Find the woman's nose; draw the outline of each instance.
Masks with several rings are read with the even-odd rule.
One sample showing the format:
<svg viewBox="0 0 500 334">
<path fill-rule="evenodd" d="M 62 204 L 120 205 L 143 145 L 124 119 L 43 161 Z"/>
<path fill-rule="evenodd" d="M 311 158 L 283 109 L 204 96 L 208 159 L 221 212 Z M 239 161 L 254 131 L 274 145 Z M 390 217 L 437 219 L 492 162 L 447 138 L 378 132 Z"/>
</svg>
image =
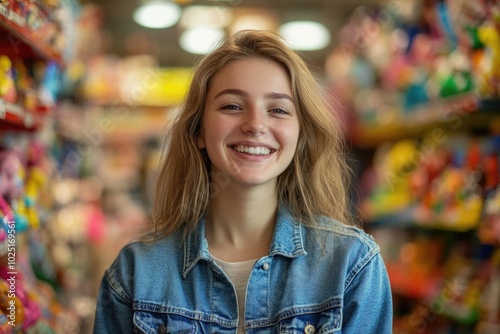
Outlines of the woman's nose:
<svg viewBox="0 0 500 334">
<path fill-rule="evenodd" d="M 242 130 L 243 132 L 255 135 L 261 134 L 266 132 L 268 128 L 267 120 L 265 113 L 259 110 L 252 109 L 247 111 L 247 113 L 244 118 L 242 126 Z"/>
</svg>

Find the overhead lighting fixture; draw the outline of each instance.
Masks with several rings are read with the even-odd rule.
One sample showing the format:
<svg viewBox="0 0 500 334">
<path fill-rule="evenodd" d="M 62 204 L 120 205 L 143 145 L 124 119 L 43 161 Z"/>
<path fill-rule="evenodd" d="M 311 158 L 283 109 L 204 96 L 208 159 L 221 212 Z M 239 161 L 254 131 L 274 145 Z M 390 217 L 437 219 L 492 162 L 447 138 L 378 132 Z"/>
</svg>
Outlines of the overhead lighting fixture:
<svg viewBox="0 0 500 334">
<path fill-rule="evenodd" d="M 329 45 L 331 37 L 329 31 L 323 24 L 312 21 L 295 21 L 293 22 L 289 22 L 284 24 L 279 27 L 279 32 L 294 50 L 308 51 L 319 50 L 324 48 Z"/>
<path fill-rule="evenodd" d="M 236 33 L 242 30 L 265 30 L 276 31 L 278 27 L 279 21 L 277 17 L 275 12 L 268 9 L 258 8 L 237 8 L 233 10 L 234 14 L 234 18 L 231 24 L 228 28 L 229 33 L 232 34 Z"/>
<path fill-rule="evenodd" d="M 224 28 L 231 22 L 232 18 L 232 10 L 226 6 L 212 6 L 193 5 L 184 8 L 181 19 L 179 24 L 184 28 L 192 28 L 204 26 L 204 27 L 217 28 Z"/>
<path fill-rule="evenodd" d="M 193 54 L 205 54 L 209 52 L 215 48 L 220 41 L 224 38 L 225 34 L 222 29 L 202 27 L 199 27 L 186 30 L 181 34 L 179 41 L 181 47 L 186 51 Z"/>
<path fill-rule="evenodd" d="M 242 16 L 238 18 L 234 22 L 231 27 L 231 31 L 234 33 L 242 30 L 246 30 L 250 29 L 255 30 L 274 30 L 276 26 L 274 24 L 269 18 L 259 15 L 245 15 L 247 16 Z"/>
<path fill-rule="evenodd" d="M 140 25 L 148 28 L 159 29 L 171 27 L 177 23 L 181 15 L 181 8 L 177 4 L 164 0 L 152 0 L 144 3 L 134 11 L 133 16 L 134 21 Z"/>
</svg>

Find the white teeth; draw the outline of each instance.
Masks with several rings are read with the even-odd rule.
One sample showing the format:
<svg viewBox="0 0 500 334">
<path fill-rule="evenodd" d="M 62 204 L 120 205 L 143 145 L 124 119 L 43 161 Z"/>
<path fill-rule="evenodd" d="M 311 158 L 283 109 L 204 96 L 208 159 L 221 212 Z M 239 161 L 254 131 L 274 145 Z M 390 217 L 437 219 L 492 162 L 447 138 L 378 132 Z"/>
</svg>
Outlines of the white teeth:
<svg viewBox="0 0 500 334">
<path fill-rule="evenodd" d="M 248 153 L 252 155 L 266 155 L 270 153 L 270 149 L 265 147 L 252 147 L 241 145 L 236 145 L 232 147 L 237 151 L 240 152 Z"/>
</svg>

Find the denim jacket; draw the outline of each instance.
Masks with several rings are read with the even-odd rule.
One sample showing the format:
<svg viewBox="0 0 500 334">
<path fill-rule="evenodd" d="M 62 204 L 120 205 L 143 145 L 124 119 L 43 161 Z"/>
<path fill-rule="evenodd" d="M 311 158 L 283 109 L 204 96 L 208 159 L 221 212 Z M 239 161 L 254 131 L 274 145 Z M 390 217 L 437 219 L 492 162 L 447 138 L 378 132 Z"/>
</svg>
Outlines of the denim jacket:
<svg viewBox="0 0 500 334">
<path fill-rule="evenodd" d="M 269 254 L 257 260 L 252 269 L 247 287 L 245 317 L 245 333 L 304 333 L 383 334 L 392 332 L 392 304 L 390 287 L 385 267 L 376 244 L 371 237 L 359 229 L 324 217 L 315 228 L 305 226 L 293 220 L 286 210 L 279 209 Z M 229 279 L 212 258 L 204 234 L 204 223 L 202 219 L 194 231 L 189 234 L 184 242 L 180 231 L 152 244 L 140 242 L 132 243 L 123 248 L 117 258 L 104 275 L 99 292 L 94 327 L 95 334 L 149 333 L 236 333 L 238 322 L 238 313 L 235 289 Z"/>
</svg>

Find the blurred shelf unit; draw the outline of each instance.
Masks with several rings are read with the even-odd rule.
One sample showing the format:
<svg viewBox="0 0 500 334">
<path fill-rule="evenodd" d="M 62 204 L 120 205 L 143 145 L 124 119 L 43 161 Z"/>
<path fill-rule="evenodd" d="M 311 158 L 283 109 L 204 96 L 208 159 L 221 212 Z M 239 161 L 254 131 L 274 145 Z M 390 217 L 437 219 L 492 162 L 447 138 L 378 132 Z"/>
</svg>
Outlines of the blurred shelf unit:
<svg viewBox="0 0 500 334">
<path fill-rule="evenodd" d="M 500 100 L 494 99 L 482 99 L 472 92 L 468 92 L 446 98 L 436 100 L 414 108 L 408 113 L 400 113 L 398 119 L 386 124 L 372 126 L 358 122 L 354 124 L 352 131 L 352 141 L 354 146 L 358 148 L 373 148 L 385 142 L 391 142 L 405 138 L 412 137 L 417 138 L 427 131 L 431 131 L 437 129 L 447 131 L 462 129 L 486 127 L 492 124 L 492 120 L 496 119 L 500 120 Z"/>
<path fill-rule="evenodd" d="M 396 312 L 395 331 L 433 333 L 437 332 L 472 333 L 500 333 L 500 136 L 498 119 L 500 115 L 499 100 L 474 100 L 474 96 L 468 94 L 445 102 L 440 101 L 437 106 L 407 118 L 390 131 L 384 127 L 377 129 L 377 133 L 366 133 L 358 147 L 373 152 L 372 166 L 366 166 L 361 181 L 362 192 L 366 194 L 362 199 L 360 208 L 366 227 L 380 244 L 391 282 Z M 457 101 L 468 101 L 465 108 L 449 108 L 447 104 L 456 105 Z M 439 109 L 448 111 L 440 114 Z"/>
<path fill-rule="evenodd" d="M 39 112 L 33 112 L 28 110 L 22 106 L 18 104 L 12 103 L 0 98 L 0 130 L 14 130 L 35 131 L 40 125 L 43 121 L 43 118 L 47 111 L 43 107 L 43 111 Z"/>
<path fill-rule="evenodd" d="M 51 197 L 49 186 L 59 176 L 52 150 L 55 136 L 50 122 L 46 122 L 56 107 L 61 80 L 62 69 L 65 65 L 66 56 L 72 47 L 68 36 L 74 36 L 74 28 L 66 21 L 76 16 L 70 15 L 78 5 L 76 0 L 46 1 L 27 1 L 1 0 L 0 5 L 0 180 L 2 185 L 0 195 L 0 285 L 4 292 L 10 275 L 14 275 L 16 288 L 8 297 L 5 292 L 0 308 L 0 333 L 63 332 L 71 328 L 78 328 L 81 320 L 69 302 L 67 296 L 62 296 L 65 280 L 52 252 L 54 245 L 62 241 L 62 237 L 56 237 L 56 233 L 60 232 L 54 221 L 54 202 Z M 9 312 L 6 308 L 7 303 L 17 306 Z M 65 19 L 59 14 L 68 14 Z"/>
<path fill-rule="evenodd" d="M 387 267 L 394 298 L 394 333 L 500 334 L 500 81 L 499 44 L 500 34 L 498 1 L 387 1 L 385 6 L 364 6 L 356 9 L 340 30 L 339 47 L 333 50 L 325 65 L 329 78 L 329 88 L 342 107 L 350 112 L 345 118 L 349 131 L 354 156 L 361 162 L 358 175 L 359 210 L 367 230 L 375 237 Z"/>
<path fill-rule="evenodd" d="M 10 57 L 22 57 L 26 59 L 44 60 L 47 61 L 51 60 L 61 62 L 63 58 L 61 50 L 54 46 L 58 37 L 59 24 L 52 16 L 52 11 L 39 1 L 35 2 L 27 1 L 21 4 L 21 2 L 7 1 L 0 3 L 0 29 L 3 36 L 0 40 L 0 54 L 8 55 Z"/>
<path fill-rule="evenodd" d="M 54 108 L 58 90 L 61 83 L 61 73 L 63 69 L 71 60 L 74 54 L 76 24 L 80 6 L 76 0 L 52 1 L 23 1 L 5 0 L 0 2 L 0 129 L 35 131 L 47 115 Z"/>
<path fill-rule="evenodd" d="M 62 23 L 55 15 L 63 7 L 51 8 L 42 2 L 2 1 L 0 5 L 0 130 L 15 130 L 34 131 L 39 128 L 44 119 L 54 106 L 56 97 L 54 92 L 59 82 L 60 69 L 64 64 L 64 55 L 69 47 L 68 44 L 67 33 L 63 30 Z"/>
</svg>

